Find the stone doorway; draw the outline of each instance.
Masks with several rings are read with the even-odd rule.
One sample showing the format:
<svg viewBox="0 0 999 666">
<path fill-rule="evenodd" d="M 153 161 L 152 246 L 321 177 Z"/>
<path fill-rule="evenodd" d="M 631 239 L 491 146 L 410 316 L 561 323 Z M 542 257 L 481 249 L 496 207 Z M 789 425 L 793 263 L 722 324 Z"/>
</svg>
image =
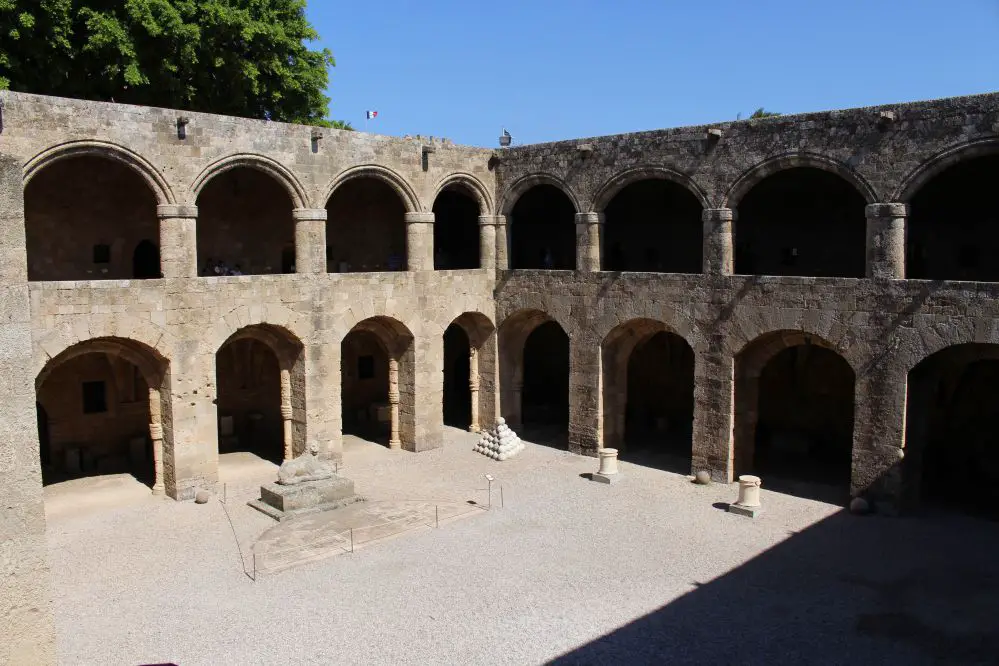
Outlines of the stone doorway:
<svg viewBox="0 0 999 666">
<path fill-rule="evenodd" d="M 470 354 L 471 346 L 467 335 L 459 325 L 452 323 L 444 333 L 444 363 L 443 408 L 444 425 L 468 430 L 472 422 L 472 394 L 470 386 Z"/>
<path fill-rule="evenodd" d="M 999 345 L 981 344 L 965 344 L 947 348 L 927 358 L 910 371 L 908 378 L 904 472 L 904 498 L 906 506 L 937 505 L 994 519 L 999 517 L 999 435 L 995 426 L 999 392 Z"/>
<path fill-rule="evenodd" d="M 736 357 L 735 474 L 753 473 L 762 476 L 766 487 L 791 494 L 838 502 L 848 499 L 851 476 L 853 437 L 855 375 L 848 362 L 819 337 L 795 331 L 767 334 L 750 344 Z"/>
</svg>

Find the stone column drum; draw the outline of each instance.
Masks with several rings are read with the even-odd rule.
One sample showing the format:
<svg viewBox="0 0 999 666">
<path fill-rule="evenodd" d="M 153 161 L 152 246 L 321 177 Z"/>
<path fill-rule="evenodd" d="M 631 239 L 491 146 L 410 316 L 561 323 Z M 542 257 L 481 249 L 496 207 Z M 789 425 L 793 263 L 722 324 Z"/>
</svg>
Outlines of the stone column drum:
<svg viewBox="0 0 999 666">
<path fill-rule="evenodd" d="M 505 231 L 505 226 L 499 226 L 498 220 L 505 220 L 505 218 L 498 218 L 495 216 L 479 216 L 478 220 L 479 226 L 479 242 L 480 268 L 486 269 L 492 271 L 497 270 L 497 230 Z"/>
<path fill-rule="evenodd" d="M 475 433 L 480 432 L 479 413 L 479 388 L 480 390 L 479 378 L 478 349 L 475 347 L 470 347 L 470 353 L 469 383 L 471 402 L 470 406 L 471 408 L 469 431 Z"/>
<path fill-rule="evenodd" d="M 390 409 L 390 434 L 389 449 L 401 449 L 399 404 L 400 402 L 399 379 L 399 364 L 397 359 L 393 357 L 389 359 L 389 381 L 388 398 Z"/>
<path fill-rule="evenodd" d="M 197 277 L 197 229 L 198 207 L 193 205 L 157 205 L 157 215 L 159 219 L 160 253 L 160 268 L 162 277 L 166 279 L 189 278 Z"/>
<path fill-rule="evenodd" d="M 905 242 L 908 205 L 900 203 L 877 203 L 866 206 L 865 211 L 867 219 L 866 252 L 866 274 L 867 278 L 894 279 L 903 279 L 905 275 Z"/>
<path fill-rule="evenodd" d="M 327 209 L 296 209 L 292 212 L 295 226 L 295 265 L 296 273 L 305 274 L 318 274 L 326 272 L 326 231 Z"/>
<path fill-rule="evenodd" d="M 601 270 L 602 241 L 604 220 L 604 213 L 579 213 L 575 215 L 576 231 L 576 270 L 584 272 L 597 272 Z"/>
<path fill-rule="evenodd" d="M 430 271 L 434 269 L 433 252 L 433 227 L 435 219 L 434 213 L 418 213 L 412 212 L 405 214 L 405 218 L 407 233 L 407 244 L 406 251 L 408 271 Z"/>
<path fill-rule="evenodd" d="M 599 463 L 599 469 L 598 473 L 604 475 L 612 475 L 618 473 L 618 466 L 617 462 L 618 450 L 613 448 L 603 448 L 598 451 Z"/>
<path fill-rule="evenodd" d="M 736 211 L 729 208 L 719 208 L 702 210 L 703 234 L 703 254 L 702 265 L 703 273 L 707 275 L 732 275 L 734 271 L 734 231 L 736 216 Z"/>
</svg>

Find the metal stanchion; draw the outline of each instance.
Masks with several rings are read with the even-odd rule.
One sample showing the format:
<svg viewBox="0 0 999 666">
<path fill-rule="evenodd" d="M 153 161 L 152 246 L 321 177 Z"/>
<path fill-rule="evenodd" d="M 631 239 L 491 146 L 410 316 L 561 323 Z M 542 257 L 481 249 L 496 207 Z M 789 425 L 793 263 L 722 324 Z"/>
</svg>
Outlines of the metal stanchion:
<svg viewBox="0 0 999 666">
<path fill-rule="evenodd" d="M 353 553 L 354 551 L 353 530 L 353 528 L 350 528 L 350 552 Z"/>
<path fill-rule="evenodd" d="M 504 508 L 505 505 L 504 500 L 504 494 L 503 487 L 501 484 L 500 488 L 501 494 L 501 508 Z"/>
<path fill-rule="evenodd" d="M 257 578 L 257 560 L 256 553 L 254 550 L 253 555 L 253 570 L 254 574 L 253 577 L 253 581 L 255 582 Z"/>
<path fill-rule="evenodd" d="M 435 507 L 435 528 L 439 528 L 439 508 L 436 504 Z"/>
</svg>

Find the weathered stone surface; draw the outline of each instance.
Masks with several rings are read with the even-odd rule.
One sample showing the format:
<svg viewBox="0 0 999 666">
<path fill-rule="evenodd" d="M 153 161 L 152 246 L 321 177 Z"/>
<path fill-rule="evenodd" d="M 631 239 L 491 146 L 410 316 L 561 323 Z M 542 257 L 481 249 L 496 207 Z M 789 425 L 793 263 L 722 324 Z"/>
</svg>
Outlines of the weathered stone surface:
<svg viewBox="0 0 999 666">
<path fill-rule="evenodd" d="M 200 489 L 195 494 L 195 503 L 200 504 L 206 504 L 211 498 L 211 494 L 208 490 Z"/>
<path fill-rule="evenodd" d="M 261 496 L 259 500 L 252 500 L 249 505 L 280 521 L 299 515 L 334 509 L 361 500 L 354 492 L 354 483 L 350 480 L 340 476 L 328 479 L 309 482 L 291 486 L 274 483 L 261 486 Z"/>
</svg>

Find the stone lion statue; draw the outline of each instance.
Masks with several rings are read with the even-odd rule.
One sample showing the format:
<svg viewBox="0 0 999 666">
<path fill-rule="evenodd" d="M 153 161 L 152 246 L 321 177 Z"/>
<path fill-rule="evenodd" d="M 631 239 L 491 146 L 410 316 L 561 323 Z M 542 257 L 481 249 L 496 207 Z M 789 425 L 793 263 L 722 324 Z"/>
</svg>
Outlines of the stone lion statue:
<svg viewBox="0 0 999 666">
<path fill-rule="evenodd" d="M 279 467 L 277 483 L 281 485 L 294 485 L 307 482 L 333 478 L 334 474 L 332 467 L 318 458 L 319 448 L 314 441 L 303 454 L 291 460 L 286 461 Z"/>
</svg>

